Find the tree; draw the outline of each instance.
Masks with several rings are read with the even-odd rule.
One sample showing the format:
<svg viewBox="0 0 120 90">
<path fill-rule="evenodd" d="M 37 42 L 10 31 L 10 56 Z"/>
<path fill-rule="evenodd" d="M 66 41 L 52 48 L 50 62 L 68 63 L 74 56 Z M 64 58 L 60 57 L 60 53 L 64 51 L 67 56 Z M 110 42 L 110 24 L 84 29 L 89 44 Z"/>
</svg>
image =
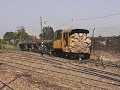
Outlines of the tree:
<svg viewBox="0 0 120 90">
<path fill-rule="evenodd" d="M 27 32 L 26 34 L 25 27 L 22 26 L 17 28 L 19 28 L 17 31 L 17 39 L 18 37 L 19 41 L 23 41 L 31 39 L 30 38 L 30 34 L 29 36 Z"/>
<path fill-rule="evenodd" d="M 39 35 L 42 39 L 51 40 L 54 38 L 54 32 L 52 27 L 48 26 L 47 27 L 43 27 L 43 32 Z"/>
<path fill-rule="evenodd" d="M 11 39 L 15 39 L 15 37 L 16 37 L 14 32 L 6 32 L 3 37 L 5 39 L 3 40 L 10 41 Z"/>
<path fill-rule="evenodd" d="M 0 39 L 0 51 L 2 48 L 2 39 Z"/>
<path fill-rule="evenodd" d="M 22 26 L 17 28 L 20 28 L 16 31 L 18 32 L 6 32 L 3 37 L 4 39 L 4 41 L 8 41 L 9 43 L 12 42 L 14 44 L 17 40 L 19 42 L 20 41 L 24 41 L 31 40 L 31 36 L 29 35 L 28 34 L 25 30 L 25 27 Z"/>
</svg>

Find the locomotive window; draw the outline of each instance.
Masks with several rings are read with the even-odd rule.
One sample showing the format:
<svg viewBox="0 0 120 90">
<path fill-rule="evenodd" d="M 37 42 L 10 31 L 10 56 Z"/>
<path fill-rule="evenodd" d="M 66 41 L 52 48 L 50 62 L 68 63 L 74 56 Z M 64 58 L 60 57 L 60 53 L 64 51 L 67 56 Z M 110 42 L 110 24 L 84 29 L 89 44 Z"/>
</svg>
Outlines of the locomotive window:
<svg viewBox="0 0 120 90">
<path fill-rule="evenodd" d="M 57 33 L 55 32 L 54 37 L 55 41 L 57 38 Z"/>
<path fill-rule="evenodd" d="M 62 37 L 61 33 L 59 33 L 58 36 L 59 39 L 63 38 Z"/>
<path fill-rule="evenodd" d="M 68 35 L 69 34 L 65 33 L 64 34 L 63 38 L 66 39 L 67 39 Z"/>
<path fill-rule="evenodd" d="M 64 33 L 63 36 L 64 41 L 66 42 L 66 47 L 68 44 L 68 39 L 69 35 L 68 37 L 69 33 Z"/>
</svg>

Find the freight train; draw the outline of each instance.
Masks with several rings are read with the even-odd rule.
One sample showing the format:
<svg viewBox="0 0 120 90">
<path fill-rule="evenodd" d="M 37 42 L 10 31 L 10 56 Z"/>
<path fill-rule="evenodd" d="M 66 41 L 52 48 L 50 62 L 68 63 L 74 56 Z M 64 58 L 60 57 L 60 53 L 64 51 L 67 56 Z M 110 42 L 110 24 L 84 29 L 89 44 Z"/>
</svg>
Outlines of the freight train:
<svg viewBox="0 0 120 90">
<path fill-rule="evenodd" d="M 72 58 L 76 58 L 81 59 L 85 58 L 86 59 L 90 58 L 90 52 L 91 42 L 91 38 L 88 36 L 86 35 L 90 32 L 88 30 L 84 29 L 69 29 L 67 30 L 57 30 L 54 35 L 54 40 L 40 40 L 40 42 L 32 43 L 22 43 L 19 45 L 21 50 L 30 51 L 36 52 L 40 52 L 42 54 L 51 54 L 55 56 L 65 57 Z"/>
</svg>

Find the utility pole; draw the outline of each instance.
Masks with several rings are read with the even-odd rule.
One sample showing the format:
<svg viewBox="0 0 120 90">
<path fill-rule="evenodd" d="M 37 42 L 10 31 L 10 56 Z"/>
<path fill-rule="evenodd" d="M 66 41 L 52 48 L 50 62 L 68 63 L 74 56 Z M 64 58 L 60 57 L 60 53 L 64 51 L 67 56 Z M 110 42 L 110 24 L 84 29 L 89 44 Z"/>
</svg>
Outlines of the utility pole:
<svg viewBox="0 0 120 90">
<path fill-rule="evenodd" d="M 2 49 L 2 39 L 0 38 L 0 50 Z M 0 52 L 1 52 L 1 51 Z"/>
<path fill-rule="evenodd" d="M 92 34 L 92 49 L 91 47 L 92 50 L 91 52 L 92 54 L 93 57 L 94 49 L 94 45 L 93 47 L 94 41 L 94 35 L 95 29 L 94 27 Z"/>
<path fill-rule="evenodd" d="M 41 35 L 43 33 L 42 26 L 42 17 L 40 17 L 40 21 L 41 31 Z"/>
<path fill-rule="evenodd" d="M 72 21 L 71 30 L 73 27 L 73 17 L 71 21 Z"/>
</svg>

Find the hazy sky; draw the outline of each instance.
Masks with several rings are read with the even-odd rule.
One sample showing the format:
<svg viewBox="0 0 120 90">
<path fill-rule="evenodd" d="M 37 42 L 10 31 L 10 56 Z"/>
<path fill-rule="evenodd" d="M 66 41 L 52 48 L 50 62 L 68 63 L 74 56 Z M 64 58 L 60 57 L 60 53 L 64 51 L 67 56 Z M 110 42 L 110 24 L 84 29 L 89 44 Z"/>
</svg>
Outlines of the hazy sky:
<svg viewBox="0 0 120 90">
<path fill-rule="evenodd" d="M 58 29 L 75 28 L 80 28 L 93 29 L 95 26 L 96 30 L 95 34 L 98 35 L 106 34 L 105 35 L 110 34 L 108 35 L 120 34 L 120 14 L 118 15 L 105 18 L 98 19 L 94 19 L 82 20 L 83 19 L 98 17 L 120 13 L 120 0 L 0 0 L 0 37 L 3 36 L 4 33 L 9 31 L 13 31 L 17 30 L 17 27 L 22 26 L 26 27 L 26 31 L 31 34 L 36 35 L 38 36 L 40 33 L 40 16 L 42 17 L 43 21 L 47 21 L 46 24 L 43 23 L 44 26 L 51 26 L 55 29 L 54 30 Z"/>
</svg>

